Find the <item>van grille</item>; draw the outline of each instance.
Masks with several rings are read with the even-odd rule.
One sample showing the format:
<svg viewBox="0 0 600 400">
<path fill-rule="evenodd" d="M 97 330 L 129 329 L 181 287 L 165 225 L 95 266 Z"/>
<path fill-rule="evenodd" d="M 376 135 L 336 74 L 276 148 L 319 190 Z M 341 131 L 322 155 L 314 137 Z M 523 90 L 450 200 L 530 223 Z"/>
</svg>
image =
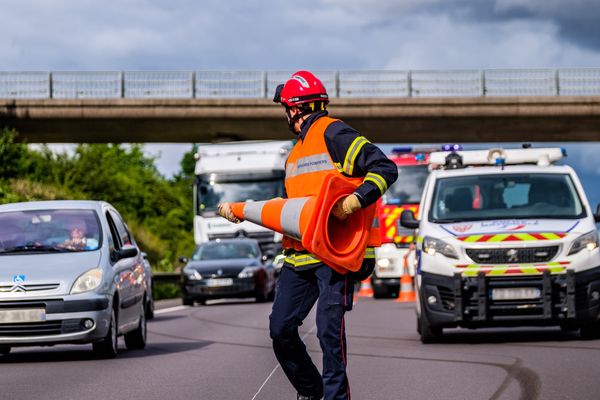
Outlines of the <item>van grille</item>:
<svg viewBox="0 0 600 400">
<path fill-rule="evenodd" d="M 61 285 L 58 283 L 49 283 L 27 284 L 23 284 L 17 285 L 14 283 L 9 283 L 5 282 L 0 284 L 0 293 L 19 292 L 31 292 L 48 291 L 57 289 Z"/>
<path fill-rule="evenodd" d="M 44 336 L 65 334 L 81 332 L 86 330 L 83 325 L 83 320 L 79 319 L 66 319 L 68 320 L 47 321 L 31 323 L 20 323 L 0 324 L 0 337 L 17 337 L 40 336 Z"/>
<path fill-rule="evenodd" d="M 546 262 L 552 260 L 558 252 L 559 246 L 548 246 L 546 247 L 509 248 L 471 249 L 466 249 L 467 254 L 475 263 L 490 264 L 510 264 L 529 263 Z"/>
</svg>

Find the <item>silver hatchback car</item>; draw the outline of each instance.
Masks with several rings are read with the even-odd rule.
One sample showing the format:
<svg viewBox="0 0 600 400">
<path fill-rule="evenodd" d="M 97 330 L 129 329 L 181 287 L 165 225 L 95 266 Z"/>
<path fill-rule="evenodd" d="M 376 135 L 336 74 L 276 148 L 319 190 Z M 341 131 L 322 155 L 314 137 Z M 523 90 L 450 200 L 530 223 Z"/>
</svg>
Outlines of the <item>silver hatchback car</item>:
<svg viewBox="0 0 600 400">
<path fill-rule="evenodd" d="M 7 355 L 14 346 L 50 345 L 64 343 L 92 343 L 94 352 L 101 357 L 112 358 L 117 355 L 118 336 L 124 335 L 127 349 L 142 349 L 146 343 L 146 308 L 150 291 L 142 256 L 127 226 L 118 212 L 109 203 L 93 201 L 45 201 L 0 205 L 0 355 Z"/>
</svg>

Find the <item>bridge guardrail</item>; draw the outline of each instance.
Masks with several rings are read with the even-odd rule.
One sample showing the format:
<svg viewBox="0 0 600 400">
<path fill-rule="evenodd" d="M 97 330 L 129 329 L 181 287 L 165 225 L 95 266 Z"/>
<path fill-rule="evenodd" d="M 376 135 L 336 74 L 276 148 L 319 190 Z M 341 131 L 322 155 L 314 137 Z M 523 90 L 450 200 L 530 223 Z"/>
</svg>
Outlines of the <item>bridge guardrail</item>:
<svg viewBox="0 0 600 400">
<path fill-rule="evenodd" d="M 11 71 L 0 71 L 0 99 L 91 99 L 138 98 L 272 98 L 276 86 L 288 79 L 293 71 L 285 71 L 89 71 L 85 72 L 67 71 L 50 72 L 34 71 L 23 72 Z M 465 97 L 488 96 L 521 96 L 600 95 L 600 68 L 572 68 L 568 69 L 509 69 L 487 70 L 426 70 L 404 71 L 394 70 L 366 71 L 315 71 L 333 97 Z"/>
</svg>

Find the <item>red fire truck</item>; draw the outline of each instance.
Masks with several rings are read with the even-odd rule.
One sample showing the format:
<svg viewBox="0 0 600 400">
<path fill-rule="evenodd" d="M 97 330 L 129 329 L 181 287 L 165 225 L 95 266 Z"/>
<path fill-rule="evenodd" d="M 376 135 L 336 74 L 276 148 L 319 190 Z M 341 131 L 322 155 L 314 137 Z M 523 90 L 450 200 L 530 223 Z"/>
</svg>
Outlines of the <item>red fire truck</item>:
<svg viewBox="0 0 600 400">
<path fill-rule="evenodd" d="M 417 216 L 421 196 L 428 173 L 428 160 L 430 152 L 440 150 L 431 148 L 423 149 L 403 147 L 394 149 L 389 157 L 398 167 L 399 176 L 397 180 L 379 201 L 378 214 L 379 221 L 382 232 L 382 246 L 376 249 L 376 265 L 371 279 L 375 298 L 397 297 L 400 289 L 400 279 L 406 267 L 410 275 L 414 277 L 414 253 L 411 244 L 414 240 L 414 232 L 400 226 L 399 221 L 402 211 L 406 209 L 413 210 Z"/>
</svg>

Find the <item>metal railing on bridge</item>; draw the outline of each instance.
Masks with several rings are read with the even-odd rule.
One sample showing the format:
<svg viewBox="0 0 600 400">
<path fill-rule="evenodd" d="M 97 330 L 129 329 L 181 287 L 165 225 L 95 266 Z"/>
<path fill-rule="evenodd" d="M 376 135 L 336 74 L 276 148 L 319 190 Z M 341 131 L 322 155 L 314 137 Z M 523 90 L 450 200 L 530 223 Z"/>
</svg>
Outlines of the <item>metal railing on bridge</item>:
<svg viewBox="0 0 600 400">
<path fill-rule="evenodd" d="M 275 87 L 289 78 L 293 71 L 136 71 L 114 72 L 101 71 L 78 72 L 0 72 L 0 99 L 109 99 L 128 98 L 132 99 L 201 98 L 272 98 Z M 450 97 L 501 96 L 557 96 L 562 95 L 575 96 L 600 95 L 600 68 L 573 68 L 569 69 L 509 69 L 487 70 L 431 70 L 399 71 L 395 70 L 373 71 L 315 71 L 316 75 L 322 80 L 332 97 Z"/>
</svg>

